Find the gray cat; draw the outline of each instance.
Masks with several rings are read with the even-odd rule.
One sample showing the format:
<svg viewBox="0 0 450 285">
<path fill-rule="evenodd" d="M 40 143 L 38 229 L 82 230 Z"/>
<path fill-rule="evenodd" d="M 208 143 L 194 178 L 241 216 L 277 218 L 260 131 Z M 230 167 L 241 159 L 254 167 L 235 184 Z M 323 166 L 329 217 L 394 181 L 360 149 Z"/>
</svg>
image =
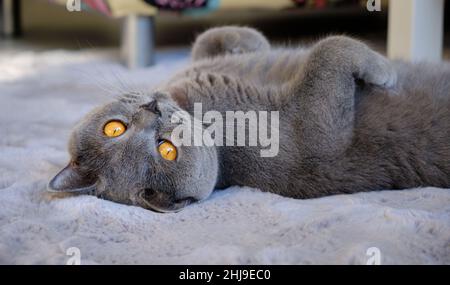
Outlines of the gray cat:
<svg viewBox="0 0 450 285">
<path fill-rule="evenodd" d="M 213 190 L 235 185 L 248 186 L 294 198 L 311 198 L 335 194 L 388 189 L 399 189 L 423 186 L 450 187 L 450 67 L 446 65 L 415 64 L 390 61 L 361 42 L 347 37 L 337 36 L 325 38 L 309 48 L 284 49 L 272 48 L 264 36 L 252 29 L 237 27 L 223 27 L 207 30 L 196 39 L 192 52 L 193 64 L 148 94 L 125 94 L 119 99 L 94 110 L 76 126 L 69 143 L 71 162 L 49 182 L 49 190 L 61 192 L 90 193 L 109 200 L 163 212 L 177 211 L 189 204 L 207 198 Z M 194 102 L 202 102 L 203 111 L 214 110 L 223 113 L 227 111 L 279 111 L 279 153 L 272 157 L 260 157 L 261 146 L 174 146 L 169 135 L 180 123 L 169 119 L 174 112 L 186 110 L 192 115 Z"/>
</svg>

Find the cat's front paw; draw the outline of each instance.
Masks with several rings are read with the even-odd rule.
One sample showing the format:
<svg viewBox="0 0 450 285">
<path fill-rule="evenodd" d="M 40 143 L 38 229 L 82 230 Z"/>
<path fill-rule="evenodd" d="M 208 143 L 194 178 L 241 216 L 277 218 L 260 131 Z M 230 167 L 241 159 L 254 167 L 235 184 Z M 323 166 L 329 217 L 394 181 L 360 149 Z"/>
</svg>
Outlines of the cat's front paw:
<svg viewBox="0 0 450 285">
<path fill-rule="evenodd" d="M 313 53 L 316 58 L 325 58 L 325 62 L 331 65 L 337 65 L 342 67 L 339 72 L 350 72 L 354 77 L 363 81 L 367 84 L 370 84 L 384 88 L 390 88 L 394 87 L 397 81 L 397 74 L 391 62 L 386 58 L 372 49 L 362 42 L 345 36 L 331 36 L 319 42 L 314 49 Z"/>
<path fill-rule="evenodd" d="M 389 60 L 375 52 L 374 51 L 371 59 L 367 66 L 367 67 L 360 75 L 361 78 L 365 83 L 375 85 L 384 88 L 392 88 L 396 85 L 397 81 L 397 73 L 391 62 Z"/>
</svg>

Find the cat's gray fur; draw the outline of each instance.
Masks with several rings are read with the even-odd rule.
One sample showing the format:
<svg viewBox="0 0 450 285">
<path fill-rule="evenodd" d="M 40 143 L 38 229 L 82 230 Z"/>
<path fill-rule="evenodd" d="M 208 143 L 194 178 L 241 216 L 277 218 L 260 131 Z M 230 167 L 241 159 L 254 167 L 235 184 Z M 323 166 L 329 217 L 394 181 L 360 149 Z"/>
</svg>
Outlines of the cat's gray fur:
<svg viewBox="0 0 450 285">
<path fill-rule="evenodd" d="M 76 127 L 69 144 L 72 163 L 51 181 L 49 188 L 55 191 L 73 191 L 88 190 L 107 199 L 161 211 L 179 210 L 192 201 L 205 199 L 214 189 L 235 185 L 246 185 L 293 198 L 310 198 L 342 193 L 388 189 L 399 189 L 422 186 L 450 187 L 450 66 L 445 64 L 415 64 L 390 61 L 361 42 L 347 37 L 337 36 L 325 38 L 309 48 L 285 49 L 273 49 L 260 33 L 252 29 L 236 27 L 222 27 L 208 30 L 197 38 L 192 50 L 193 64 L 148 95 L 130 94 L 95 110 Z M 254 110 L 280 111 L 280 147 L 278 155 L 272 158 L 260 157 L 259 147 L 180 147 L 177 161 L 164 161 L 156 152 L 155 135 L 166 139 L 175 126 L 168 118 L 173 111 L 182 109 L 192 112 L 193 102 L 203 102 L 203 111 Z M 128 123 L 128 132 L 117 138 L 106 138 L 101 131 L 106 121 L 119 118 Z M 156 99 L 162 116 L 140 106 Z"/>
</svg>

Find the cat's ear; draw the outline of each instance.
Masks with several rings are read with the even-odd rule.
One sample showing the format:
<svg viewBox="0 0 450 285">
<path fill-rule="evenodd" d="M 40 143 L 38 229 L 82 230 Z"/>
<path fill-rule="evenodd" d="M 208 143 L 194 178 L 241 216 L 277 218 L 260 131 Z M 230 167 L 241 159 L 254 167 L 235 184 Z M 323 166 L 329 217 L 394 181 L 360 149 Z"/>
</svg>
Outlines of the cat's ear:
<svg viewBox="0 0 450 285">
<path fill-rule="evenodd" d="M 77 167 L 69 163 L 66 167 L 61 170 L 48 184 L 47 190 L 51 192 L 66 192 L 82 194 L 83 193 L 87 193 L 93 191 L 95 188 L 96 179 L 88 175 L 82 174 L 77 170 Z"/>
</svg>

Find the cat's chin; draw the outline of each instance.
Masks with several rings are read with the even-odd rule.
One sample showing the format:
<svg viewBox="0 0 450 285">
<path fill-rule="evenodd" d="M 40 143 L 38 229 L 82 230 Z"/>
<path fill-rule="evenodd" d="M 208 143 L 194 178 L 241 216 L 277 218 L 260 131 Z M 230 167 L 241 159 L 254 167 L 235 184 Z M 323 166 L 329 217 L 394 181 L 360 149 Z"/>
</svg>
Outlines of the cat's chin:
<svg viewBox="0 0 450 285">
<path fill-rule="evenodd" d="M 149 189 L 145 189 L 139 192 L 137 202 L 139 206 L 156 212 L 163 213 L 170 213 L 179 212 L 187 206 L 196 202 L 197 200 L 191 197 L 183 198 L 185 199 L 174 200 L 170 198 L 166 194 Z"/>
</svg>

